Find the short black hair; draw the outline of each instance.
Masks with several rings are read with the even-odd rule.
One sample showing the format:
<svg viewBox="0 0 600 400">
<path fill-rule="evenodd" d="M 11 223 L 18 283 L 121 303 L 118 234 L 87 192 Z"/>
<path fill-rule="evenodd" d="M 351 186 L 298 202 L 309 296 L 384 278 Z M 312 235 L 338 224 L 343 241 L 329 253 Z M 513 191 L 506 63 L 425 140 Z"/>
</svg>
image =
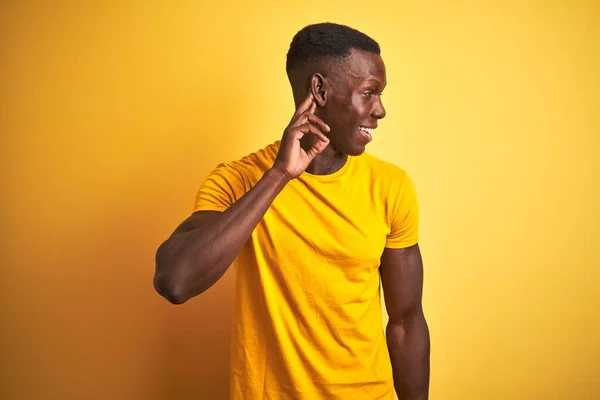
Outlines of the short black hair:
<svg viewBox="0 0 600 400">
<path fill-rule="evenodd" d="M 352 49 L 357 49 L 377 54 L 380 54 L 380 46 L 375 40 L 360 31 L 344 25 L 326 22 L 306 26 L 295 35 L 292 41 L 287 55 L 286 66 L 286 70 L 288 74 L 295 67 L 302 64 L 308 60 L 324 57 L 343 58 L 349 56 Z"/>
</svg>

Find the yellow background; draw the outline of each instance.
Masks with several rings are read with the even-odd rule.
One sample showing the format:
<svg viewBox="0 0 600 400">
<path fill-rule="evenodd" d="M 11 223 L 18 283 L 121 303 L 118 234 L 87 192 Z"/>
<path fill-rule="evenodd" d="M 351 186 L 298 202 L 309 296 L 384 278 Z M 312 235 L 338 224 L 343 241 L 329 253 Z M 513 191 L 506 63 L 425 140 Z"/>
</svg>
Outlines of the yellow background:
<svg viewBox="0 0 600 400">
<path fill-rule="evenodd" d="M 329 21 L 348 24 L 370 34 L 381 44 L 389 81 L 384 97 L 388 113 L 368 150 L 405 168 L 415 180 L 422 208 L 421 241 L 426 269 L 424 305 L 432 336 L 431 399 L 600 399 L 599 245 L 600 103 L 600 1 L 445 2 L 317 1 L 298 2 L 68 2 L 3 2 L 0 18 L 1 243 L 2 355 L 2 399 L 224 399 L 227 392 L 228 346 L 234 276 L 232 270 L 206 294 L 179 307 L 169 305 L 152 290 L 155 247 L 189 214 L 199 183 L 219 161 L 238 158 L 279 138 L 294 109 L 285 73 L 285 54 L 294 32 L 311 22 Z"/>
</svg>

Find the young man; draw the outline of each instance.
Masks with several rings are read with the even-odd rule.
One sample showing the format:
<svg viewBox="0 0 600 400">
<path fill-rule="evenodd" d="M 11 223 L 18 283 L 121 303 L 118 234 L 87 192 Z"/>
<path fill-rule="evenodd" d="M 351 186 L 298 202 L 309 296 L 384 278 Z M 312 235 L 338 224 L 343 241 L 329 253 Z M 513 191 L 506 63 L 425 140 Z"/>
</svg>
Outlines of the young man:
<svg viewBox="0 0 600 400">
<path fill-rule="evenodd" d="M 252 400 L 393 399 L 394 386 L 401 400 L 427 400 L 429 381 L 429 335 L 421 304 L 423 271 L 418 241 L 418 207 L 413 183 L 402 169 L 364 152 L 380 119 L 386 115 L 380 96 L 386 84 L 386 74 L 378 43 L 364 34 L 346 26 L 327 23 L 307 26 L 295 35 L 287 56 L 287 71 L 297 108 L 281 140 L 239 160 L 220 164 L 201 185 L 193 212 L 157 250 L 154 284 L 157 291 L 172 303 L 180 304 L 210 288 L 236 259 L 237 278 L 231 358 L 230 398 Z M 389 320 L 384 336 L 379 293 L 381 278 Z"/>
</svg>

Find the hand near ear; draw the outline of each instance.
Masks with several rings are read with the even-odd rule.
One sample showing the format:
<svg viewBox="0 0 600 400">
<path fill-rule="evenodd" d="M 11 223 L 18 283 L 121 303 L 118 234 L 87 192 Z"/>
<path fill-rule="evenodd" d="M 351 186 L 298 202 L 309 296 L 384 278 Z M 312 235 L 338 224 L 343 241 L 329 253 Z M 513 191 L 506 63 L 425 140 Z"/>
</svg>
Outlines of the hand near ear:
<svg viewBox="0 0 600 400">
<path fill-rule="evenodd" d="M 289 124 L 284 131 L 279 150 L 273 168 L 277 168 L 288 174 L 291 180 L 301 175 L 318 154 L 319 154 L 326 148 L 329 143 L 329 139 L 325 136 L 324 132 L 329 132 L 330 127 L 314 114 L 316 110 L 316 103 L 311 91 L 297 108 Z M 305 150 L 300 146 L 300 139 L 306 135 L 312 135 L 316 137 L 309 149 Z"/>
</svg>

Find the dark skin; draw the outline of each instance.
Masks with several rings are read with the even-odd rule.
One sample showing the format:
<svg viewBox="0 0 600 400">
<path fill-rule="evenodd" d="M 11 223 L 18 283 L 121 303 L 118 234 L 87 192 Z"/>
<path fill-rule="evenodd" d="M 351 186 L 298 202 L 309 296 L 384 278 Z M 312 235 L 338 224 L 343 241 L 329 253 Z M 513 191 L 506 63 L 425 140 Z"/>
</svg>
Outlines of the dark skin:
<svg viewBox="0 0 600 400">
<path fill-rule="evenodd" d="M 341 64 L 336 64 L 337 71 L 323 67 L 322 71 L 295 71 L 291 79 L 297 109 L 283 135 L 278 155 L 272 168 L 268 170 L 252 189 L 224 212 L 202 211 L 191 214 L 157 250 L 154 284 L 157 291 L 170 302 L 180 304 L 210 288 L 224 274 L 276 197 L 289 181 L 306 172 L 318 175 L 334 173 L 344 165 L 348 155 L 359 156 L 371 138 L 358 127 L 376 128 L 379 119 L 384 118 L 386 113 L 380 98 L 386 83 L 385 67 L 380 55 L 353 49 L 351 53 Z M 429 333 L 422 306 L 423 266 L 419 245 L 415 245 L 404 249 L 384 248 L 380 266 L 385 302 L 389 317 L 386 333 L 396 392 L 401 400 L 428 400 L 429 374 Z"/>
<path fill-rule="evenodd" d="M 379 55 L 353 49 L 350 55 L 342 62 L 326 64 L 322 67 L 323 72 L 293 71 L 291 81 L 298 84 L 294 89 L 295 104 L 300 103 L 305 87 L 300 83 L 308 81 L 318 107 L 315 114 L 328 124 L 332 130 L 326 134 L 331 143 L 307 168 L 308 173 L 320 175 L 333 173 L 343 166 L 348 155 L 357 156 L 363 153 L 370 139 L 361 134 L 358 127 L 377 128 L 378 121 L 386 116 L 386 112 L 381 100 L 381 94 L 387 83 L 385 66 Z M 308 146 L 314 138 L 306 137 L 302 140 L 303 146 Z"/>
<path fill-rule="evenodd" d="M 422 305 L 423 265 L 419 246 L 417 244 L 404 249 L 384 249 L 380 265 L 384 297 L 389 319 L 386 329 L 386 336 L 393 372 L 395 389 L 399 399 L 423 400 L 428 399 L 428 395 L 430 364 L 430 340 L 428 327 L 424 315 Z"/>
</svg>

